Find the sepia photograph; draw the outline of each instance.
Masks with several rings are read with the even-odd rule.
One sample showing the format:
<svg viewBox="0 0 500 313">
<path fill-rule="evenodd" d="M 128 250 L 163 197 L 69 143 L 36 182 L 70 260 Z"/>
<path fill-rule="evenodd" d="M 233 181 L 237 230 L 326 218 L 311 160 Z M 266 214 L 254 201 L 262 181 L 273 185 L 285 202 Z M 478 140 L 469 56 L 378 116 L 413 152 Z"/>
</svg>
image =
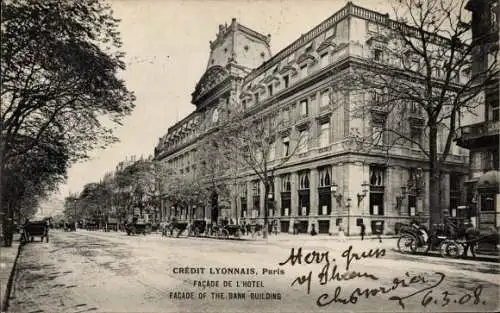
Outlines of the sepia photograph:
<svg viewBox="0 0 500 313">
<path fill-rule="evenodd" d="M 150 313 L 500 312 L 500 220 L 499 3 L 494 0 L 1 0 L 0 205 L 0 313 Z"/>
</svg>

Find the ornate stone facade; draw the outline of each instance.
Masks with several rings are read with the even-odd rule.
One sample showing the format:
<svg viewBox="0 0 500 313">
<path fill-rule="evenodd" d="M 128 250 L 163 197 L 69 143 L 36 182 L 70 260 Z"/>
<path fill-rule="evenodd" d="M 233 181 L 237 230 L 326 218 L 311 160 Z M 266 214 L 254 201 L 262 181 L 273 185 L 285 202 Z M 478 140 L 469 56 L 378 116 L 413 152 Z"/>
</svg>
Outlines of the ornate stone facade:
<svg viewBox="0 0 500 313">
<path fill-rule="evenodd" d="M 288 125 L 276 143 L 275 159 L 279 159 L 300 131 L 307 130 L 312 135 L 307 147 L 275 172 L 271 197 L 264 194 L 264 187 L 250 171 L 242 172 L 237 183 L 233 185 L 239 196 L 231 204 L 230 217 L 235 221 L 262 222 L 265 201 L 272 199 L 270 218 L 277 221 L 280 232 L 292 232 L 295 224 L 298 232 L 309 232 L 313 227 L 321 233 L 335 234 L 342 228 L 348 235 L 359 234 L 358 224 L 361 218 L 371 233 L 371 224 L 384 223 L 384 233 L 393 233 L 397 222 L 405 222 L 418 216 L 425 218 L 429 214 L 428 193 L 428 165 L 423 154 L 412 146 L 399 146 L 391 150 L 391 155 L 387 156 L 382 149 L 367 151 L 357 149 L 357 137 L 368 133 L 373 125 L 371 120 L 355 118 L 349 114 L 351 107 L 367 99 L 337 90 L 337 84 L 358 60 L 371 57 L 378 44 L 384 44 L 384 39 L 376 30 L 393 22 L 387 16 L 348 3 L 347 5 L 272 57 L 269 52 L 269 36 L 264 36 L 233 21 L 230 27 L 221 26 L 216 41 L 212 42 L 208 68 L 193 92 L 193 103 L 197 108 L 193 113 L 169 129 L 155 150 L 156 159 L 162 160 L 182 173 L 192 173 L 196 168 L 195 154 L 197 142 L 216 125 L 216 109 L 238 102 L 243 105 L 250 114 L 272 112 L 287 119 Z M 442 206 L 446 208 L 459 205 L 466 199 L 453 199 L 451 178 L 463 182 L 466 174 L 464 166 L 468 161 L 466 153 L 454 145 L 442 178 L 443 191 Z M 221 61 L 221 51 L 232 52 L 228 58 Z M 413 113 L 417 124 L 422 122 L 417 111 Z M 411 191 L 402 193 L 402 187 L 412 186 Z M 207 217 L 211 214 L 206 210 L 200 216 Z"/>
</svg>

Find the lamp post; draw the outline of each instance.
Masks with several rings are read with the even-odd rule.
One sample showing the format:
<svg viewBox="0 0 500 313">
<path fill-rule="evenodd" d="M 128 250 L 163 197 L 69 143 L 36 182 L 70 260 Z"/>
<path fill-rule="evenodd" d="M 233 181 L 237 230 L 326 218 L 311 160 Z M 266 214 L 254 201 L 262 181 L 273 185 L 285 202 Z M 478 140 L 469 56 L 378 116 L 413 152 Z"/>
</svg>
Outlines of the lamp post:
<svg viewBox="0 0 500 313">
<path fill-rule="evenodd" d="M 350 215 L 351 201 L 352 201 L 350 197 L 346 199 L 346 206 L 348 210 L 347 217 L 347 235 L 350 236 Z"/>
</svg>

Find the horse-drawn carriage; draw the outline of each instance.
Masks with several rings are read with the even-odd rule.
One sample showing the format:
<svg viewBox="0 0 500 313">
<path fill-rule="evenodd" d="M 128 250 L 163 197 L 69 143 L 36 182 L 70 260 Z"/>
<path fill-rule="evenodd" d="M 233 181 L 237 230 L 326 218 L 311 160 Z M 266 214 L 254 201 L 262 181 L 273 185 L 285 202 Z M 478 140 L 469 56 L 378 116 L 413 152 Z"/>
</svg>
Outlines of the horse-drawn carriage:
<svg viewBox="0 0 500 313">
<path fill-rule="evenodd" d="M 400 236 L 397 243 L 399 251 L 403 253 L 422 253 L 427 254 L 431 251 L 436 250 L 440 252 L 441 256 L 454 258 L 467 256 L 469 249 L 473 257 L 476 257 L 476 252 L 478 252 L 483 245 L 497 246 L 499 241 L 499 233 L 493 230 L 480 230 L 476 229 L 469 224 L 457 219 L 447 218 L 444 223 L 435 225 L 429 230 L 424 226 L 414 220 L 408 225 L 403 224 L 399 226 L 399 230 Z"/>
<path fill-rule="evenodd" d="M 188 228 L 189 224 L 188 221 L 182 221 L 174 220 L 169 223 L 165 224 L 162 228 L 162 236 L 178 237 L 182 235 Z"/>
<path fill-rule="evenodd" d="M 46 242 L 49 242 L 49 224 L 45 221 L 31 221 L 26 223 L 22 227 L 21 239 L 21 243 L 33 242 L 35 237 L 40 237 L 42 243 L 45 237 Z"/>
<path fill-rule="evenodd" d="M 241 226 L 240 225 L 230 224 L 227 224 L 223 225 L 214 225 L 212 226 L 210 231 L 210 235 L 219 238 L 229 239 L 227 238 L 232 237 L 238 238 L 243 234 L 243 230 Z"/>
<path fill-rule="evenodd" d="M 141 234 L 146 235 L 146 234 L 151 232 L 152 227 L 151 223 L 144 222 L 142 221 L 134 220 L 131 222 L 125 223 L 125 230 L 128 236 L 133 235 Z"/>
</svg>

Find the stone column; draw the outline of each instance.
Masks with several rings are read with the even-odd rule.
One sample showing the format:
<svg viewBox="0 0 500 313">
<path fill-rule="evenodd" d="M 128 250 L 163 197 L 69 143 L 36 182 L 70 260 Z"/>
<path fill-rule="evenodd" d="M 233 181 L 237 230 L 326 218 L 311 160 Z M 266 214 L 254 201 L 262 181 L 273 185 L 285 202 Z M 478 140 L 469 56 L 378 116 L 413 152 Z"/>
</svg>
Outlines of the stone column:
<svg viewBox="0 0 500 313">
<path fill-rule="evenodd" d="M 274 186 L 274 216 L 279 219 L 281 215 L 281 200 L 280 183 L 281 181 L 279 177 L 274 177 L 274 182 L 273 180 Z M 282 232 L 281 231 L 280 227 L 280 223 L 278 223 L 278 231 Z"/>
<path fill-rule="evenodd" d="M 449 210 L 450 204 L 450 174 L 448 173 L 442 173 L 441 177 L 440 186 L 440 190 L 441 192 L 440 197 L 441 203 L 442 217 L 448 216 L 452 215 L 451 214 Z"/>
<path fill-rule="evenodd" d="M 317 232 L 318 232 L 318 225 L 317 221 L 319 201 L 318 189 L 319 183 L 319 173 L 316 167 L 310 170 L 310 188 L 309 192 L 310 202 L 310 207 L 308 219 L 308 234 L 312 228 L 313 223 Z"/>
<path fill-rule="evenodd" d="M 358 205 L 358 194 L 362 194 L 362 184 L 366 179 L 368 177 L 364 170 L 364 165 L 360 162 L 346 164 L 348 171 L 347 180 L 347 188 L 346 192 L 351 199 L 351 204 L 350 209 L 345 212 L 347 215 L 344 224 L 346 232 L 346 235 L 350 235 L 355 234 L 359 232 L 356 225 L 356 219 L 359 214 L 360 216 L 362 212 L 366 212 L 369 208 L 369 192 L 366 195 Z M 344 201 L 348 200 L 346 198 Z"/>
<path fill-rule="evenodd" d="M 259 212 L 259 218 L 258 220 L 263 224 L 265 216 L 265 202 L 267 199 L 267 194 L 265 194 L 265 187 L 263 183 L 259 180 L 260 198 L 259 205 L 260 203 Z"/>
<path fill-rule="evenodd" d="M 291 193 L 291 200 L 290 217 L 290 221 L 289 232 L 293 234 L 293 225 L 295 220 L 298 215 L 298 173 L 296 172 L 292 172 L 291 174 L 290 172 Z"/>
</svg>

